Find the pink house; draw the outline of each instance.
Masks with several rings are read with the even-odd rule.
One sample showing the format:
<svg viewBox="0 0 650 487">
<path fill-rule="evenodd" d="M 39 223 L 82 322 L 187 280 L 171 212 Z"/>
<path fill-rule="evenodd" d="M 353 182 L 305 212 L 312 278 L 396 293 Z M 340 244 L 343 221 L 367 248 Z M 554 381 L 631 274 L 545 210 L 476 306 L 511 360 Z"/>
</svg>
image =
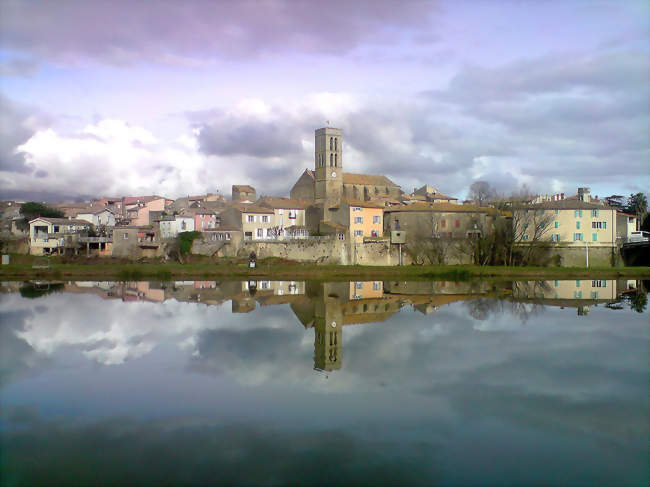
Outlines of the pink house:
<svg viewBox="0 0 650 487">
<path fill-rule="evenodd" d="M 122 198 L 122 206 L 125 217 L 131 220 L 131 225 L 140 226 L 149 224 L 149 211 L 164 211 L 168 200 L 165 197 L 155 196 L 148 196 L 126 197 Z"/>
<path fill-rule="evenodd" d="M 219 216 L 215 211 L 204 208 L 189 208 L 182 211 L 181 215 L 186 216 L 190 216 L 194 218 L 194 227 L 195 231 L 202 231 L 210 229 L 215 229 L 220 225 L 221 221 Z"/>
</svg>

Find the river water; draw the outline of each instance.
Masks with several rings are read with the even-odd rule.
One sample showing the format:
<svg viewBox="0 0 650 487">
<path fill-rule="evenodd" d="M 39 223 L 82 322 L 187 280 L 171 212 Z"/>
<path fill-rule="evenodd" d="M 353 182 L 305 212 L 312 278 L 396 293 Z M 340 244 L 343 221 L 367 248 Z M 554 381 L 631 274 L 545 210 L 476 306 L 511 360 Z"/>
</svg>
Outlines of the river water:
<svg viewBox="0 0 650 487">
<path fill-rule="evenodd" d="M 115 485 L 138 484 L 201 485 L 649 485 L 650 345 L 647 281 L 575 280 L 527 282 L 407 282 L 381 281 L 322 283 L 293 281 L 225 282 L 60 282 L 2 283 L 0 298 L 0 477 L 2 485 Z"/>
</svg>

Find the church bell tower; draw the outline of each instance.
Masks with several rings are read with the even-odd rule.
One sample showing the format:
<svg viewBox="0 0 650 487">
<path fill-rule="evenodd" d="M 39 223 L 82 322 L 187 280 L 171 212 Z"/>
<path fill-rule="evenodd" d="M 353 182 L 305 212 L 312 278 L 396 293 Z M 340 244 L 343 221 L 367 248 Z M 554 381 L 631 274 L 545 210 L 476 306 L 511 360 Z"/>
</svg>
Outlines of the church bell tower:
<svg viewBox="0 0 650 487">
<path fill-rule="evenodd" d="M 337 128 L 326 127 L 315 130 L 315 201 L 318 202 L 338 203 L 343 193 L 343 172 L 342 149 L 342 130 Z"/>
</svg>

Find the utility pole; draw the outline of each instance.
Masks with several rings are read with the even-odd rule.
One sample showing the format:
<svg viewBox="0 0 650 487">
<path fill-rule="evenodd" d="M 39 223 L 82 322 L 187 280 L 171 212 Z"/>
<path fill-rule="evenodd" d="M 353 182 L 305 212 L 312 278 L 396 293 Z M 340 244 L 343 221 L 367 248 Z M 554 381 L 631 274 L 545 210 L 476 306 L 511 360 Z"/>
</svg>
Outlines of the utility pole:
<svg viewBox="0 0 650 487">
<path fill-rule="evenodd" d="M 589 258 L 588 247 L 588 243 L 586 239 L 585 241 L 585 246 L 586 262 L 586 266 L 588 269 L 589 265 Z"/>
</svg>

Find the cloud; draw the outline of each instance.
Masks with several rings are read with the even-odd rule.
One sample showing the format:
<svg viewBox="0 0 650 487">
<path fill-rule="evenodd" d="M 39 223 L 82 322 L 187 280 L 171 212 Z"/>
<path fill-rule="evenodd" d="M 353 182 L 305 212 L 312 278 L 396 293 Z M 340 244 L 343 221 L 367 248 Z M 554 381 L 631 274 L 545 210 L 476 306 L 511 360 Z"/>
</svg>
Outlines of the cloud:
<svg viewBox="0 0 650 487">
<path fill-rule="evenodd" d="M 25 152 L 17 148 L 24 143 L 41 128 L 47 125 L 47 120 L 35 110 L 15 102 L 0 93 L 0 171 L 5 172 L 32 173 L 33 169 L 27 162 Z"/>
<path fill-rule="evenodd" d="M 418 37 L 421 42 L 431 42 L 431 18 L 436 6 L 430 2 L 410 2 L 398 5 L 390 0 L 382 0 L 351 2 L 336 0 L 324 5 L 286 0 L 263 2 L 249 0 L 234 2 L 179 2 L 172 0 L 159 0 L 155 4 L 107 0 L 88 2 L 79 0 L 60 4 L 50 3 L 3 2 L 0 24 L 3 48 L 70 63 L 86 58 L 117 64 L 129 63 L 142 60 L 166 63 L 185 64 L 219 57 L 244 58 L 277 51 L 288 51 L 339 55 L 350 51 L 362 43 L 390 43 L 405 32 L 411 37 Z"/>
</svg>

